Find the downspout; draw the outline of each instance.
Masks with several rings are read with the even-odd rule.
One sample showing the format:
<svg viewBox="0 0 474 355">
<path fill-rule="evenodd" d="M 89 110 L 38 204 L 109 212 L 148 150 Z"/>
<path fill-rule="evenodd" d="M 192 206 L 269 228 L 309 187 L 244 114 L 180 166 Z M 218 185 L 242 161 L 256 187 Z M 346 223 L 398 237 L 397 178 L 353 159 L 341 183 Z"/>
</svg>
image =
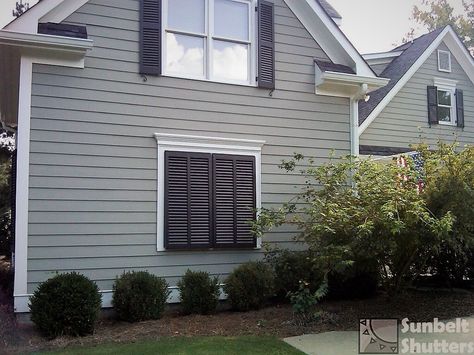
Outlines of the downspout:
<svg viewBox="0 0 474 355">
<path fill-rule="evenodd" d="M 359 90 L 355 95 L 350 98 L 350 125 L 351 147 L 351 155 L 357 157 L 359 156 L 359 100 L 366 100 L 368 97 L 367 93 L 368 93 L 368 84 L 361 84 Z"/>
</svg>

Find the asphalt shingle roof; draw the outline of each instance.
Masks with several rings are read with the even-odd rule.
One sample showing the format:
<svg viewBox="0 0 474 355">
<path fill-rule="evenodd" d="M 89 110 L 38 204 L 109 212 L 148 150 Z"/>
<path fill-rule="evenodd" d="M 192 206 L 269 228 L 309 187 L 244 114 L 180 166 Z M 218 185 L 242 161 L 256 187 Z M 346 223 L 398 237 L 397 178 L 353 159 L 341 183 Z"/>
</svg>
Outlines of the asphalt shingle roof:
<svg viewBox="0 0 474 355">
<path fill-rule="evenodd" d="M 360 101 L 359 104 L 359 126 L 363 123 L 371 113 L 379 104 L 383 99 L 393 88 L 404 75 L 427 49 L 430 45 L 439 35 L 445 28 L 440 28 L 429 33 L 419 37 L 411 42 L 400 46 L 391 51 L 398 51 L 403 50 L 402 54 L 394 59 L 385 69 L 380 75 L 380 77 L 391 79 L 388 85 L 370 93 L 370 98 L 368 102 Z"/>
<path fill-rule="evenodd" d="M 319 60 L 315 60 L 315 62 L 322 71 L 329 71 L 343 73 L 351 74 L 355 74 L 354 70 L 350 67 L 344 65 L 332 63 L 333 62 L 328 62 Z"/>
</svg>

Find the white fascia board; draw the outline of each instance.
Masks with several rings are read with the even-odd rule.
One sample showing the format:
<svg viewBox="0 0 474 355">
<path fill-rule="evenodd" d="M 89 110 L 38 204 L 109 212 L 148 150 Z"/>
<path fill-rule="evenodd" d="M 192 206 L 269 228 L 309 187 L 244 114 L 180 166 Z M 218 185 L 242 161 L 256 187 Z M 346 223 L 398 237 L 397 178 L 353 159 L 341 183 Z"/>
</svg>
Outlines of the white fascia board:
<svg viewBox="0 0 474 355">
<path fill-rule="evenodd" d="M 370 60 L 381 59 L 394 58 L 399 56 L 404 52 L 402 51 L 390 51 L 392 52 L 387 52 L 373 53 L 363 54 L 362 56 L 365 60 L 369 61 Z"/>
<path fill-rule="evenodd" d="M 8 24 L 2 29 L 6 30 L 27 33 L 37 33 L 38 23 L 43 22 L 48 22 L 59 23 L 65 19 L 89 1 L 87 0 L 43 0 L 35 5 L 21 16 Z"/>
<path fill-rule="evenodd" d="M 386 96 L 382 100 L 362 124 L 359 128 L 359 137 L 368 127 L 395 96 L 404 86 L 419 69 L 423 64 L 440 44 L 443 39 L 450 30 L 452 31 L 451 27 L 446 27 L 439 35 L 431 44 L 412 66 L 403 76 Z"/>
<path fill-rule="evenodd" d="M 334 21 L 330 17 L 316 0 L 283 0 L 308 31 L 316 42 L 320 45 L 323 50 L 334 63 L 343 64 L 353 68 L 359 76 L 375 77 L 376 75 Z"/>
<path fill-rule="evenodd" d="M 474 82 L 474 59 L 451 27 L 448 26 L 449 30 L 443 41 L 457 61 L 461 66 L 473 84 Z"/>
</svg>

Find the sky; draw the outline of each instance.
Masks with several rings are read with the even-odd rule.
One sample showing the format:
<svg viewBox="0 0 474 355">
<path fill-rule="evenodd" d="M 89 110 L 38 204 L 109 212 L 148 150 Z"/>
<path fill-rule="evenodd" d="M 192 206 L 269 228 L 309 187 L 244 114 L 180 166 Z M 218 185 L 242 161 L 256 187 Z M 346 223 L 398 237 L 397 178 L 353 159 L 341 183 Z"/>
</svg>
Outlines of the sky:
<svg viewBox="0 0 474 355">
<path fill-rule="evenodd" d="M 343 17 L 343 22 L 342 29 L 358 50 L 362 53 L 367 53 L 384 51 L 393 48 L 393 44 L 400 44 L 402 38 L 413 26 L 413 21 L 410 20 L 412 9 L 414 5 L 420 5 L 422 0 L 329 0 L 330 2 Z M 0 0 L 0 28 L 7 24 L 12 18 L 11 12 L 15 5 L 16 0 Z M 462 0 L 448 0 L 457 11 L 462 11 Z M 23 0 L 31 5 L 37 2 L 36 0 Z M 418 33 L 420 36 L 423 32 L 421 28 Z"/>
</svg>

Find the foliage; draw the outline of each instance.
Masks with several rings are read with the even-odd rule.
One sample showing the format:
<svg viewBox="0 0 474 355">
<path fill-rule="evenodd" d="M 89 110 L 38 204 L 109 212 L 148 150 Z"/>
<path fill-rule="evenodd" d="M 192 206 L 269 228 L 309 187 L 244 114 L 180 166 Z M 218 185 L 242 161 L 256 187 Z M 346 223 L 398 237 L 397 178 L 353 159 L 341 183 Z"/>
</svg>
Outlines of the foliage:
<svg viewBox="0 0 474 355">
<path fill-rule="evenodd" d="M 328 292 L 328 285 L 326 281 L 322 282 L 318 289 L 315 291 L 311 291 L 308 283 L 304 281 L 300 281 L 298 290 L 293 292 L 289 292 L 288 295 L 298 322 L 302 325 L 306 325 L 315 319 L 316 314 L 315 307 L 320 300 L 325 297 Z"/>
<path fill-rule="evenodd" d="M 12 228 L 15 226 L 12 226 L 11 212 L 10 208 L 3 212 L 5 213 L 0 214 L 0 255 L 7 256 L 5 257 L 10 257 L 12 251 L 11 248 L 13 242 L 12 239 Z"/>
<path fill-rule="evenodd" d="M 329 162 L 321 166 L 316 166 L 311 158 L 306 163 L 300 154 L 296 154 L 292 160 L 282 163 L 281 167 L 288 171 L 294 171 L 297 165 L 304 163 L 308 166 L 299 172 L 307 178 L 301 192 L 291 201 L 276 209 L 261 208 L 259 218 L 252 226 L 254 234 L 259 237 L 272 228 L 288 223 L 297 225 L 300 232 L 294 239 L 304 242 L 314 257 L 314 266 L 326 275 L 332 271 L 340 271 L 360 259 L 368 259 L 376 261 L 382 282 L 391 293 L 396 294 L 412 277 L 416 258 L 427 250 L 434 249 L 447 234 L 453 224 L 453 216 L 448 212 L 436 218 L 428 209 L 422 194 L 418 193 L 418 179 L 415 169 L 399 167 L 396 163 L 383 164 L 370 160 L 356 160 L 349 157 L 336 158 L 332 157 Z"/>
<path fill-rule="evenodd" d="M 454 13 L 454 9 L 448 0 L 422 0 L 422 6 L 420 7 L 416 5 L 413 7 L 412 14 L 413 20 L 424 27 L 430 32 L 436 29 L 450 25 L 452 26 L 471 53 L 474 54 L 474 0 L 463 0 L 464 13 L 457 15 Z M 413 27 L 403 40 L 403 42 L 408 42 L 414 38 L 415 30 Z"/>
<path fill-rule="evenodd" d="M 9 264 L 4 262 L 1 258 L 0 261 L 0 304 L 4 303 L 3 301 L 2 292 L 8 300 L 9 299 L 13 296 L 13 276 L 14 278 L 13 270 Z"/>
<path fill-rule="evenodd" d="M 144 271 L 138 272 L 126 272 L 117 278 L 113 286 L 113 298 L 112 302 L 119 319 L 130 322 L 135 322 L 153 319 L 160 319 L 163 313 L 166 301 L 169 295 L 168 284 L 164 279 Z"/>
<path fill-rule="evenodd" d="M 239 311 L 247 311 L 253 309 L 259 309 L 265 304 L 266 300 L 274 295 L 274 276 L 272 270 L 263 262 L 260 261 L 256 262 L 248 262 L 237 267 L 226 279 L 224 289 L 233 308 Z"/>
<path fill-rule="evenodd" d="M 13 16 L 18 18 L 19 17 L 25 12 L 29 9 L 30 6 L 29 3 L 23 3 L 22 0 L 16 2 L 15 8 L 12 12 L 12 14 Z"/>
<path fill-rule="evenodd" d="M 439 280 L 447 286 L 459 286 L 463 284 L 463 280 L 473 273 L 474 239 L 474 146 L 468 146 L 461 148 L 458 143 L 447 144 L 440 142 L 437 150 L 430 150 L 425 144 L 418 147 L 425 161 L 426 181 L 425 197 L 428 208 L 438 217 L 450 212 L 456 217 L 448 237 L 442 239 L 438 247 L 428 257 L 426 264 L 426 271 L 437 276 Z"/>
<path fill-rule="evenodd" d="M 209 314 L 215 311 L 219 301 L 220 289 L 218 278 L 211 278 L 208 272 L 197 272 L 188 270 L 181 280 L 178 284 L 179 292 L 180 290 L 181 303 L 184 313 L 189 314 L 193 313 L 204 314 Z"/>
<path fill-rule="evenodd" d="M 14 149 L 14 138 L 11 133 L 3 132 L 0 135 L 0 255 L 4 255 L 10 257 L 11 253 L 12 237 L 12 223 L 10 207 L 11 199 L 10 187 L 11 179 L 11 155 Z"/>
<path fill-rule="evenodd" d="M 62 335 L 82 336 L 93 333 L 98 318 L 101 305 L 101 297 L 97 285 L 86 277 L 73 272 L 74 273 L 61 274 L 57 275 L 41 284 L 30 299 L 30 303 L 31 319 L 35 324 L 43 335 L 52 338 Z"/>
<path fill-rule="evenodd" d="M 323 280 L 324 276 L 320 271 L 314 268 L 313 257 L 309 251 L 293 251 L 285 249 L 274 248 L 274 249 L 267 248 L 265 255 L 265 260 L 273 269 L 275 276 L 275 293 L 281 298 L 286 297 L 289 292 L 294 292 L 299 289 L 301 281 L 305 281 L 312 292 L 316 291 Z"/>
</svg>

